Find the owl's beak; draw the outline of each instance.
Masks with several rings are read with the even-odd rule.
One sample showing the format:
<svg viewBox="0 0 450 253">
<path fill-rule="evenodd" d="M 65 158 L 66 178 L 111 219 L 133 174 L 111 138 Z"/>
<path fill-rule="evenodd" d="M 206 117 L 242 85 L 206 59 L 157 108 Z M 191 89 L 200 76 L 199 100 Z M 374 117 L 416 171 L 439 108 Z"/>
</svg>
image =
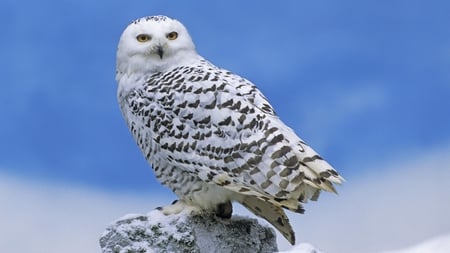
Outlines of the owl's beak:
<svg viewBox="0 0 450 253">
<path fill-rule="evenodd" d="M 159 46 L 158 44 L 157 49 L 156 51 L 160 58 L 162 60 L 164 52 L 163 48 L 160 44 Z"/>
</svg>

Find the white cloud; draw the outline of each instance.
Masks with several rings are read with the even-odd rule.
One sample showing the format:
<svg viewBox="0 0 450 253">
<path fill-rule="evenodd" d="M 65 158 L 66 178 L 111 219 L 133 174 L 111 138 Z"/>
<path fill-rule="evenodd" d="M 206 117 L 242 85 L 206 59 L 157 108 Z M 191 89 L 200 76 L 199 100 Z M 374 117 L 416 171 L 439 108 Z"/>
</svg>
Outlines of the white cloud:
<svg viewBox="0 0 450 253">
<path fill-rule="evenodd" d="M 370 252 L 402 248 L 430 238 L 450 233 L 450 220 L 447 215 L 450 208 L 450 197 L 447 180 L 450 176 L 450 146 L 443 149 L 409 157 L 390 165 L 381 163 L 365 176 L 357 178 L 347 178 L 347 182 L 339 189 L 340 195 L 323 194 L 317 203 L 313 202 L 306 204 L 306 215 L 289 214 L 297 235 L 297 243 L 308 242 L 325 252 L 333 253 Z M 0 175 L 0 244 L 5 252 L 68 253 L 75 252 L 99 252 L 98 238 L 108 224 L 128 213 L 145 213 L 157 206 L 170 203 L 174 196 L 158 194 L 158 198 L 150 194 L 135 196 L 100 191 L 67 185 L 52 185 Z M 278 233 L 279 250 L 285 250 L 291 247 Z M 238 214 L 249 214 L 241 207 L 235 207 Z"/>
<path fill-rule="evenodd" d="M 22 180 L 0 174 L 0 243 L 3 252 L 11 252 L 58 253 L 62 252 L 67 253 L 89 253 L 100 252 L 98 239 L 108 224 L 128 213 L 144 213 L 167 201 L 160 201 L 164 196 L 156 198 L 152 195 L 133 196 L 124 194 L 108 193 L 66 185 L 49 185 L 28 180 Z"/>
</svg>

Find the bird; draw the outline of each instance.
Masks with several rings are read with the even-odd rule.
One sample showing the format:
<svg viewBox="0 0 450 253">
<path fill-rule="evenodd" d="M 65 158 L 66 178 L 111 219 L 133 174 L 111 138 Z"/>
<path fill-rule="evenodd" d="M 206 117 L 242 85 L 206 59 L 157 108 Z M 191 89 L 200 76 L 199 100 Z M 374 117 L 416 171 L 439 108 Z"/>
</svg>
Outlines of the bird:
<svg viewBox="0 0 450 253">
<path fill-rule="evenodd" d="M 228 70 L 216 66 L 198 54 L 192 39 L 185 26 L 177 20 L 162 14 L 135 19 L 127 26 L 120 37 L 117 49 L 116 64 L 117 97 L 121 112 L 132 135 L 159 182 L 171 189 L 178 197 L 177 201 L 160 209 L 166 216 L 188 210 L 192 213 L 210 212 L 224 219 L 232 217 L 233 202 L 239 203 L 274 226 L 291 244 L 295 245 L 295 233 L 284 210 L 300 213 L 304 212 L 303 204 L 310 200 L 317 200 L 321 191 L 336 192 L 335 186 L 344 182 L 343 177 L 281 120 L 268 100 L 252 82 Z"/>
</svg>

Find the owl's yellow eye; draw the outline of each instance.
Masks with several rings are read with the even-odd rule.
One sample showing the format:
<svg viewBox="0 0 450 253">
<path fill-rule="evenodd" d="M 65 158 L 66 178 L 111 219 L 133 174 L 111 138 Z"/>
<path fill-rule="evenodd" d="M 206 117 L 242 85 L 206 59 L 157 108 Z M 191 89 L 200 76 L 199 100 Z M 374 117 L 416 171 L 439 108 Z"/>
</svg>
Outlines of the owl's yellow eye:
<svg viewBox="0 0 450 253">
<path fill-rule="evenodd" d="M 174 40 L 177 39 L 178 35 L 178 33 L 176 32 L 171 32 L 167 34 L 166 37 L 166 38 L 170 40 Z"/>
<path fill-rule="evenodd" d="M 150 35 L 144 34 L 139 34 L 139 36 L 138 34 L 136 38 L 137 40 L 137 41 L 141 42 L 145 42 L 151 40 L 151 39 Z"/>
</svg>

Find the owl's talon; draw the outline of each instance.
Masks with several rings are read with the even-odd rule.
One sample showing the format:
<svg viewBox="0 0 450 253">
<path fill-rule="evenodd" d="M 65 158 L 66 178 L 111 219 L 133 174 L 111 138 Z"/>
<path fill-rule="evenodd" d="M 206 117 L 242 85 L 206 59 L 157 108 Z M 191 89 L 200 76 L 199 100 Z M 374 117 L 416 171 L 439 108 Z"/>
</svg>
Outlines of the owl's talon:
<svg viewBox="0 0 450 253">
<path fill-rule="evenodd" d="M 182 212 L 189 214 L 189 215 L 195 213 L 200 212 L 200 211 L 199 207 L 187 204 L 185 201 L 181 200 L 176 200 L 170 205 L 162 207 L 161 211 L 166 215 L 178 214 Z"/>
<path fill-rule="evenodd" d="M 216 216 L 226 219 L 227 219 L 231 218 L 233 209 L 232 208 L 232 204 L 229 200 L 228 202 L 222 203 L 217 205 L 216 212 Z"/>
</svg>

